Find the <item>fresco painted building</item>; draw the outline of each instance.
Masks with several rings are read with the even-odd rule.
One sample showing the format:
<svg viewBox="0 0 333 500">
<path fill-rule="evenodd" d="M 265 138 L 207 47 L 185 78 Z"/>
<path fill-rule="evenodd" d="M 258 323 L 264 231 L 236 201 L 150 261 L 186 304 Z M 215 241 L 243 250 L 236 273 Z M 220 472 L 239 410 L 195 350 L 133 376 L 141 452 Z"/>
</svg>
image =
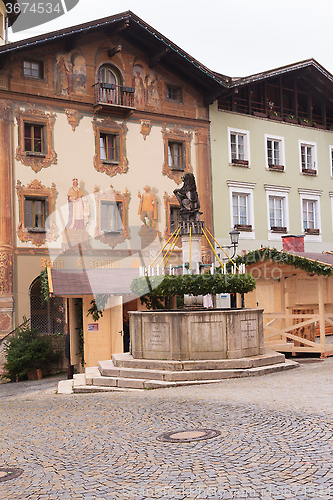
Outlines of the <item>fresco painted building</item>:
<svg viewBox="0 0 333 500">
<path fill-rule="evenodd" d="M 332 250 L 333 238 L 333 76 L 313 59 L 244 78 L 229 78 L 221 76 L 221 81 L 228 87 L 210 108 L 215 236 L 220 244 L 228 244 L 228 232 L 235 227 L 240 231 L 239 250 L 248 250 L 268 245 L 282 250 L 282 236 L 288 234 L 305 235 L 305 251 L 316 252 Z"/>
<path fill-rule="evenodd" d="M 73 345 L 77 351 L 78 333 L 83 320 L 86 363 L 90 365 L 122 349 L 122 289 L 118 291 L 110 309 L 98 323 L 86 315 L 93 296 L 90 289 L 71 291 L 65 273 L 61 291 L 45 305 L 41 302 L 39 273 L 46 264 L 54 271 L 74 271 L 78 274 L 96 270 L 137 269 L 142 262 L 148 263 L 170 236 L 177 224 L 178 205 L 173 193 L 185 171 L 193 171 L 196 177 L 203 215 L 207 227 L 213 232 L 208 106 L 222 87 L 215 75 L 132 13 L 125 13 L 0 47 L 0 131 L 1 137 L 0 170 L 0 211 L 0 336 L 4 336 L 22 322 L 25 315 L 40 332 L 61 333 L 70 327 Z M 176 242 L 174 264 L 181 254 L 180 242 Z M 79 357 L 73 352 L 73 364 L 78 363 Z M 209 260 L 209 253 L 204 246 L 203 252 Z"/>
</svg>

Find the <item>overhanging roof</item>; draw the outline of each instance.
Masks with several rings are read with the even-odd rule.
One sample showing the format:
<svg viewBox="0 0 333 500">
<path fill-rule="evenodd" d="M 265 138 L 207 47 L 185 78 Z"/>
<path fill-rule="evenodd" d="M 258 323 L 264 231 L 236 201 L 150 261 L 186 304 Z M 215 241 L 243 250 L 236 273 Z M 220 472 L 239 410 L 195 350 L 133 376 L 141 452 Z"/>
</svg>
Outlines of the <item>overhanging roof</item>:
<svg viewBox="0 0 333 500">
<path fill-rule="evenodd" d="M 134 278 L 139 277 L 139 269 L 133 269 L 104 269 L 74 270 L 68 271 L 53 269 L 48 273 L 49 281 L 49 288 L 51 296 L 76 297 L 87 295 L 111 294 L 112 295 L 132 295 L 130 286 Z"/>
<path fill-rule="evenodd" d="M 0 47 L 0 58 L 21 50 L 33 49 L 46 44 L 61 40 L 70 42 L 81 35 L 98 31 L 104 30 L 107 36 L 116 33 L 124 39 L 147 54 L 150 67 L 159 64 L 181 77 L 188 80 L 201 91 L 208 94 L 220 94 L 225 86 L 224 76 L 209 69 L 149 25 L 129 10 L 122 13 L 78 25 L 16 42 Z"/>
</svg>

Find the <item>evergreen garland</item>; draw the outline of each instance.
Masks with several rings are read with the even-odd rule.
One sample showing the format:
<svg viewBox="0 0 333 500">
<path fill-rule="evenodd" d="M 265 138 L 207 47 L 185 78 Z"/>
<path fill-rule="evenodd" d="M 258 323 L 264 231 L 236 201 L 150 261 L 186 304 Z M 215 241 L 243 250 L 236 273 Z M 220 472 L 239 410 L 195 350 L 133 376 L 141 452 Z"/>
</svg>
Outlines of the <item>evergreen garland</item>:
<svg viewBox="0 0 333 500">
<path fill-rule="evenodd" d="M 226 274 L 217 273 L 213 274 L 203 274 L 199 275 L 195 274 L 181 275 L 163 275 L 150 277 L 146 276 L 135 278 L 131 285 L 131 289 L 134 294 L 141 297 L 144 296 L 152 297 L 181 296 L 186 294 L 196 296 L 210 294 L 233 293 L 243 294 L 252 291 L 256 285 L 255 279 L 247 274 Z"/>
<path fill-rule="evenodd" d="M 48 277 L 47 268 L 45 267 L 40 273 L 41 294 L 42 302 L 43 303 L 48 302 L 50 298 L 49 289 Z"/>
<path fill-rule="evenodd" d="M 237 266 L 241 264 L 250 265 L 262 261 L 269 261 L 278 264 L 283 264 L 292 266 L 296 268 L 301 269 L 311 274 L 328 276 L 332 275 L 333 271 L 332 267 L 330 265 L 311 260 L 288 252 L 280 251 L 275 248 L 264 247 L 253 251 L 251 251 L 242 256 L 237 256 L 233 260 Z M 229 272 L 233 265 L 230 261 L 226 265 Z M 221 272 L 221 268 L 218 268 L 218 272 Z"/>
</svg>

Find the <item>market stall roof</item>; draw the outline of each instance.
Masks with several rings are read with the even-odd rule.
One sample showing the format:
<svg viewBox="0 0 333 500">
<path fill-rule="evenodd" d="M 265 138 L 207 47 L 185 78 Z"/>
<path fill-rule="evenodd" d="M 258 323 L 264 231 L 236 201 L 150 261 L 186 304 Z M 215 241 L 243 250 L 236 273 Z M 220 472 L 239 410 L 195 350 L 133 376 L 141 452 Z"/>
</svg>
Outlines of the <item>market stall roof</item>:
<svg viewBox="0 0 333 500">
<path fill-rule="evenodd" d="M 105 294 L 116 295 L 132 295 L 130 286 L 134 278 L 139 277 L 139 268 L 125 269 L 101 269 L 79 270 L 68 270 L 48 269 L 48 276 L 50 295 L 55 296 L 72 297 L 76 296 Z"/>
<path fill-rule="evenodd" d="M 321 275 L 329 276 L 333 274 L 333 254 L 329 252 L 325 253 L 300 252 L 290 251 L 287 252 L 278 250 L 275 248 L 264 247 L 249 252 L 234 259 L 237 265 L 243 263 L 247 266 L 257 265 L 264 262 L 269 262 L 275 265 L 280 265 L 291 266 L 302 270 L 306 272 Z"/>
</svg>

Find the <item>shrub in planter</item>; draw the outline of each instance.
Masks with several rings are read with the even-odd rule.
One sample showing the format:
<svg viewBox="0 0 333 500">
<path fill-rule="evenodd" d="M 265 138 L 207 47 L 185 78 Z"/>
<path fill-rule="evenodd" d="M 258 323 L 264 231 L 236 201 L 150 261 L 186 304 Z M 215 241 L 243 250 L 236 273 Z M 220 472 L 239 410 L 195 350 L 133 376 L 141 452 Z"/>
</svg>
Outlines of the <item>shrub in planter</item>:
<svg viewBox="0 0 333 500">
<path fill-rule="evenodd" d="M 23 380 L 27 378 L 27 373 L 41 368 L 44 372 L 49 370 L 51 364 L 59 359 L 61 352 L 54 349 L 51 338 L 39 335 L 35 330 L 26 325 L 18 329 L 17 333 L 9 339 L 4 348 L 6 360 L 4 367 L 7 373 L 6 377 L 13 381 Z"/>
</svg>

